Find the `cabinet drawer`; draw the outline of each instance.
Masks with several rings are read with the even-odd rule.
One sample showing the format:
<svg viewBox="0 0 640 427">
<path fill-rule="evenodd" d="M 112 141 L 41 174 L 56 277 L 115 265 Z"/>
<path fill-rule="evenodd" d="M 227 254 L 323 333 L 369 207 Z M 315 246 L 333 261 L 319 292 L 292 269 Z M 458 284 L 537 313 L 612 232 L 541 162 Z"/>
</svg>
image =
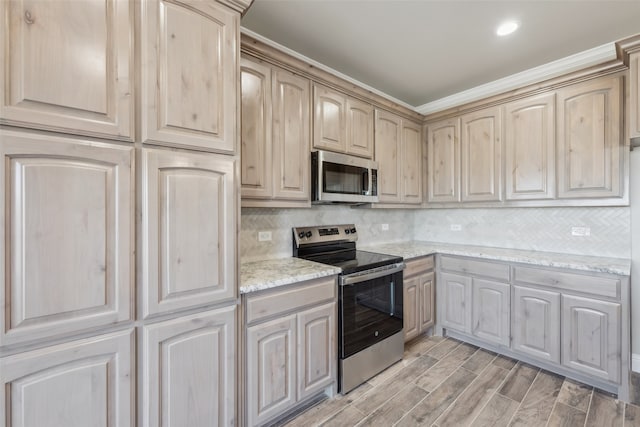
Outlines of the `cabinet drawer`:
<svg viewBox="0 0 640 427">
<path fill-rule="evenodd" d="M 269 291 L 255 296 L 248 295 L 246 301 L 246 316 L 247 324 L 250 324 L 261 319 L 283 313 L 305 306 L 312 305 L 325 301 L 334 299 L 336 295 L 336 279 L 333 275 L 332 277 L 313 280 L 286 287 L 282 290 Z"/>
<path fill-rule="evenodd" d="M 404 277 L 408 277 L 424 272 L 434 269 L 434 256 L 428 256 L 412 260 L 406 262 L 406 267 L 404 271 Z"/>
<path fill-rule="evenodd" d="M 443 256 L 440 261 L 440 269 L 447 270 L 463 273 L 488 277 L 506 281 L 510 281 L 510 269 L 509 265 L 483 261 L 479 261 L 463 258 L 458 258 Z"/>
<path fill-rule="evenodd" d="M 619 299 L 620 295 L 620 280 L 615 278 L 594 276 L 540 269 L 521 267 L 517 267 L 514 274 L 516 282 L 533 284 L 545 286 L 549 286 L 577 292 L 587 293 L 606 297 Z"/>
</svg>

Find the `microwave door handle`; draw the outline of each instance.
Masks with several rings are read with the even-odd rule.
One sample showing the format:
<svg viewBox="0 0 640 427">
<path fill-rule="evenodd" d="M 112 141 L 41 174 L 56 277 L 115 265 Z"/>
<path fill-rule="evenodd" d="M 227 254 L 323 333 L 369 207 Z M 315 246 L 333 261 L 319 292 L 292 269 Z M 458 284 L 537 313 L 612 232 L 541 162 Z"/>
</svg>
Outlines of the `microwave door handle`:
<svg viewBox="0 0 640 427">
<path fill-rule="evenodd" d="M 372 183 L 371 180 L 371 175 L 368 170 L 366 170 L 362 173 L 363 175 L 363 180 L 362 178 L 363 185 L 366 185 L 366 188 L 363 189 L 363 195 L 369 195 Z"/>
</svg>

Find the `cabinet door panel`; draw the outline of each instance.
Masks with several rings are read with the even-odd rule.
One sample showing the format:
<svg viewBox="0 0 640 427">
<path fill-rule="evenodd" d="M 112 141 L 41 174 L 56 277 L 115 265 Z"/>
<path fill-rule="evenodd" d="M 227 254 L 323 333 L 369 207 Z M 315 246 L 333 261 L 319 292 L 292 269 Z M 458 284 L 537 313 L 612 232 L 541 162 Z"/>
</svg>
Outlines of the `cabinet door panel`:
<svg viewBox="0 0 640 427">
<path fill-rule="evenodd" d="M 622 190 L 620 179 L 622 175 L 624 143 L 621 136 L 622 122 L 622 88 L 621 77 L 609 77 L 567 87 L 558 92 L 558 193 L 560 198 L 589 197 L 614 197 L 621 196 Z"/>
<path fill-rule="evenodd" d="M 402 178 L 400 161 L 401 145 L 401 121 L 400 117 L 384 111 L 376 110 L 375 143 L 375 159 L 378 163 L 378 193 L 380 202 L 400 202 L 402 193 Z"/>
<path fill-rule="evenodd" d="M 314 84 L 314 122 L 313 126 L 314 130 L 313 145 L 314 148 L 325 149 L 340 152 L 346 152 L 347 141 L 347 124 L 346 97 L 321 85 Z"/>
<path fill-rule="evenodd" d="M 373 139 L 374 119 L 374 110 L 372 105 L 366 103 L 352 98 L 347 98 L 347 152 L 356 155 L 368 158 L 373 158 L 374 143 Z"/>
<path fill-rule="evenodd" d="M 141 21 L 143 90 L 142 94 L 143 118 L 142 142 L 154 142 L 216 151 L 235 152 L 235 130 L 238 47 L 239 18 L 236 13 L 217 3 L 188 0 L 178 3 L 161 0 L 142 1 Z"/>
<path fill-rule="evenodd" d="M 3 262 L 0 268 L 7 268 L 2 277 L 0 297 L 0 346 L 48 337 L 131 319 L 130 305 L 132 284 L 131 262 L 133 226 L 132 177 L 133 149 L 124 147 L 21 132 L 0 131 L 0 158 L 0 185 L 6 196 L 0 199 L 0 210 L 6 218 L 3 243 Z"/>
<path fill-rule="evenodd" d="M 275 69 L 273 73 L 273 82 L 272 86 L 273 94 L 273 137 L 274 155 L 273 159 L 274 181 L 274 197 L 282 199 L 310 201 L 310 124 L 310 112 L 309 81 L 283 70 Z"/>
<path fill-rule="evenodd" d="M 403 203 L 411 203 L 418 204 L 422 202 L 422 145 L 421 130 L 420 126 L 411 123 L 403 120 L 402 131 L 402 160 L 401 164 L 402 184 L 402 199 Z"/>
<path fill-rule="evenodd" d="M 404 279 L 403 284 L 403 326 L 405 338 L 405 343 L 418 335 L 420 331 L 419 315 L 420 311 L 419 285 L 420 278 L 419 276 L 408 279 Z"/>
<path fill-rule="evenodd" d="M 419 329 L 421 333 L 425 331 L 435 323 L 435 307 L 434 294 L 435 290 L 434 281 L 434 273 L 431 272 L 420 276 L 419 287 L 419 304 L 418 306 L 420 311 L 419 320 Z"/>
<path fill-rule="evenodd" d="M 242 58 L 241 63 L 241 84 L 242 102 L 241 115 L 242 119 L 241 128 L 241 171 L 242 197 L 261 198 L 270 198 L 273 190 L 271 126 L 272 128 L 271 101 L 271 67 Z"/>
<path fill-rule="evenodd" d="M 336 361 L 337 357 L 335 320 L 336 316 L 336 307 L 335 302 L 301 312 L 297 315 L 298 355 L 298 401 L 314 394 L 332 384 L 335 380 Z"/>
<path fill-rule="evenodd" d="M 296 345 L 295 340 L 296 314 L 247 328 L 247 405 L 248 425 L 260 425 L 291 407 L 296 401 L 296 387 L 295 383 L 296 373 L 295 363 Z"/>
<path fill-rule="evenodd" d="M 586 298 L 562 295 L 562 332 L 563 336 L 562 353 L 562 364 L 578 371 L 618 383 L 620 379 L 620 339 L 619 334 L 621 310 L 620 304 L 594 300 Z"/>
<path fill-rule="evenodd" d="M 223 309 L 215 310 L 175 319 L 143 327 L 143 380 L 140 385 L 142 392 L 142 426 L 192 426 L 235 425 L 235 326 L 235 305 Z"/>
<path fill-rule="evenodd" d="M 428 153 L 427 157 L 428 167 L 427 173 L 428 179 L 428 202 L 456 202 L 460 200 L 460 130 L 459 119 L 450 119 L 428 125 L 427 136 L 427 145 Z"/>
<path fill-rule="evenodd" d="M 630 83 L 629 112 L 630 116 L 629 129 L 629 138 L 640 137 L 640 52 L 637 52 L 630 55 L 629 64 L 629 79 Z"/>
<path fill-rule="evenodd" d="M 546 94 L 541 96 L 526 99 L 508 104 L 505 108 L 506 118 L 505 122 L 506 136 L 506 200 L 552 199 L 555 194 L 555 123 L 555 94 Z"/>
<path fill-rule="evenodd" d="M 68 3 L 31 0 L 4 2 L 0 10 L 0 22 L 6 23 L 0 31 L 0 57 L 4 57 L 6 62 L 0 69 L 0 119 L 19 126 L 124 139 L 133 137 L 133 88 L 132 43 L 133 3 L 125 0 L 87 0 L 70 7 Z"/>
<path fill-rule="evenodd" d="M 83 427 L 90 426 L 105 427 L 134 425 L 134 410 L 135 396 L 133 383 L 135 362 L 133 330 L 127 330 L 13 355 L 0 359 L 0 419 L 12 426 L 37 427 Z"/>
<path fill-rule="evenodd" d="M 442 292 L 442 306 L 440 313 L 442 326 L 467 333 L 471 332 L 471 288 L 472 280 L 470 277 L 446 273 L 441 273 L 439 277 L 438 289 Z"/>
<path fill-rule="evenodd" d="M 235 161 L 232 157 L 143 149 L 142 168 L 143 177 L 142 190 L 143 207 L 142 212 L 142 254 L 143 316 L 207 304 L 235 297 L 235 235 L 236 199 L 234 195 Z"/>
<path fill-rule="evenodd" d="M 501 149 L 502 139 L 501 110 L 498 106 L 464 115 L 461 119 L 461 136 L 462 186 L 462 201 L 499 201 L 501 197 Z"/>
<path fill-rule="evenodd" d="M 472 318 L 472 334 L 482 339 L 499 345 L 508 346 L 510 339 L 510 285 L 507 284 L 473 278 L 473 282 L 472 297 L 473 301 Z"/>
<path fill-rule="evenodd" d="M 518 286 L 513 286 L 513 341 L 512 346 L 513 350 L 544 360 L 556 363 L 560 363 L 560 294 L 558 293 Z"/>
</svg>

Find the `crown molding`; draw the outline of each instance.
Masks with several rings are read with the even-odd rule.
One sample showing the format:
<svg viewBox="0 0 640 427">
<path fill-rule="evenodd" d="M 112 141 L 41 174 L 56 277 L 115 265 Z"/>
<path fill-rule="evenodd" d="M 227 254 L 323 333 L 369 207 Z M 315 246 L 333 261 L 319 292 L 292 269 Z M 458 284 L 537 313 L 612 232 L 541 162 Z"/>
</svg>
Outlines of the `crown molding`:
<svg viewBox="0 0 640 427">
<path fill-rule="evenodd" d="M 241 34 L 246 35 L 266 45 L 298 60 L 308 64 L 317 69 L 333 75 L 351 84 L 359 87 L 369 92 L 386 99 L 396 104 L 416 112 L 416 107 L 383 92 L 357 80 L 334 69 L 301 54 L 276 42 L 250 30 L 241 26 Z"/>
<path fill-rule="evenodd" d="M 441 111 L 519 88 L 573 72 L 617 59 L 617 52 L 615 43 L 608 43 L 576 54 L 493 81 L 416 107 L 415 111 L 426 115 Z"/>
<path fill-rule="evenodd" d="M 246 12 L 253 2 L 255 0 L 217 0 L 218 2 L 235 10 L 243 14 Z"/>
</svg>

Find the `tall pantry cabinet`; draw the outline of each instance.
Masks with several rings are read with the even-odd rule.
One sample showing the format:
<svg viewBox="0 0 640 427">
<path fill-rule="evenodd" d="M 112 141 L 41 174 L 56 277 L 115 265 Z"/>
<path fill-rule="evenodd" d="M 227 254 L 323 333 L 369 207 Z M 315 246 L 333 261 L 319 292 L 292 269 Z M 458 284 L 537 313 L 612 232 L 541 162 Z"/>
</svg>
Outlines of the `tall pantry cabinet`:
<svg viewBox="0 0 640 427">
<path fill-rule="evenodd" d="M 236 424 L 236 347 L 238 179 L 238 131 L 239 15 L 250 3 L 238 0 L 168 2 L 161 0 L 116 0 L 75 2 L 73 8 L 54 2 L 27 0 L 0 4 L 0 58 L 0 185 L 3 190 L 0 206 L 0 342 L 0 419 L 12 426 L 90 426 L 225 425 Z"/>
</svg>

